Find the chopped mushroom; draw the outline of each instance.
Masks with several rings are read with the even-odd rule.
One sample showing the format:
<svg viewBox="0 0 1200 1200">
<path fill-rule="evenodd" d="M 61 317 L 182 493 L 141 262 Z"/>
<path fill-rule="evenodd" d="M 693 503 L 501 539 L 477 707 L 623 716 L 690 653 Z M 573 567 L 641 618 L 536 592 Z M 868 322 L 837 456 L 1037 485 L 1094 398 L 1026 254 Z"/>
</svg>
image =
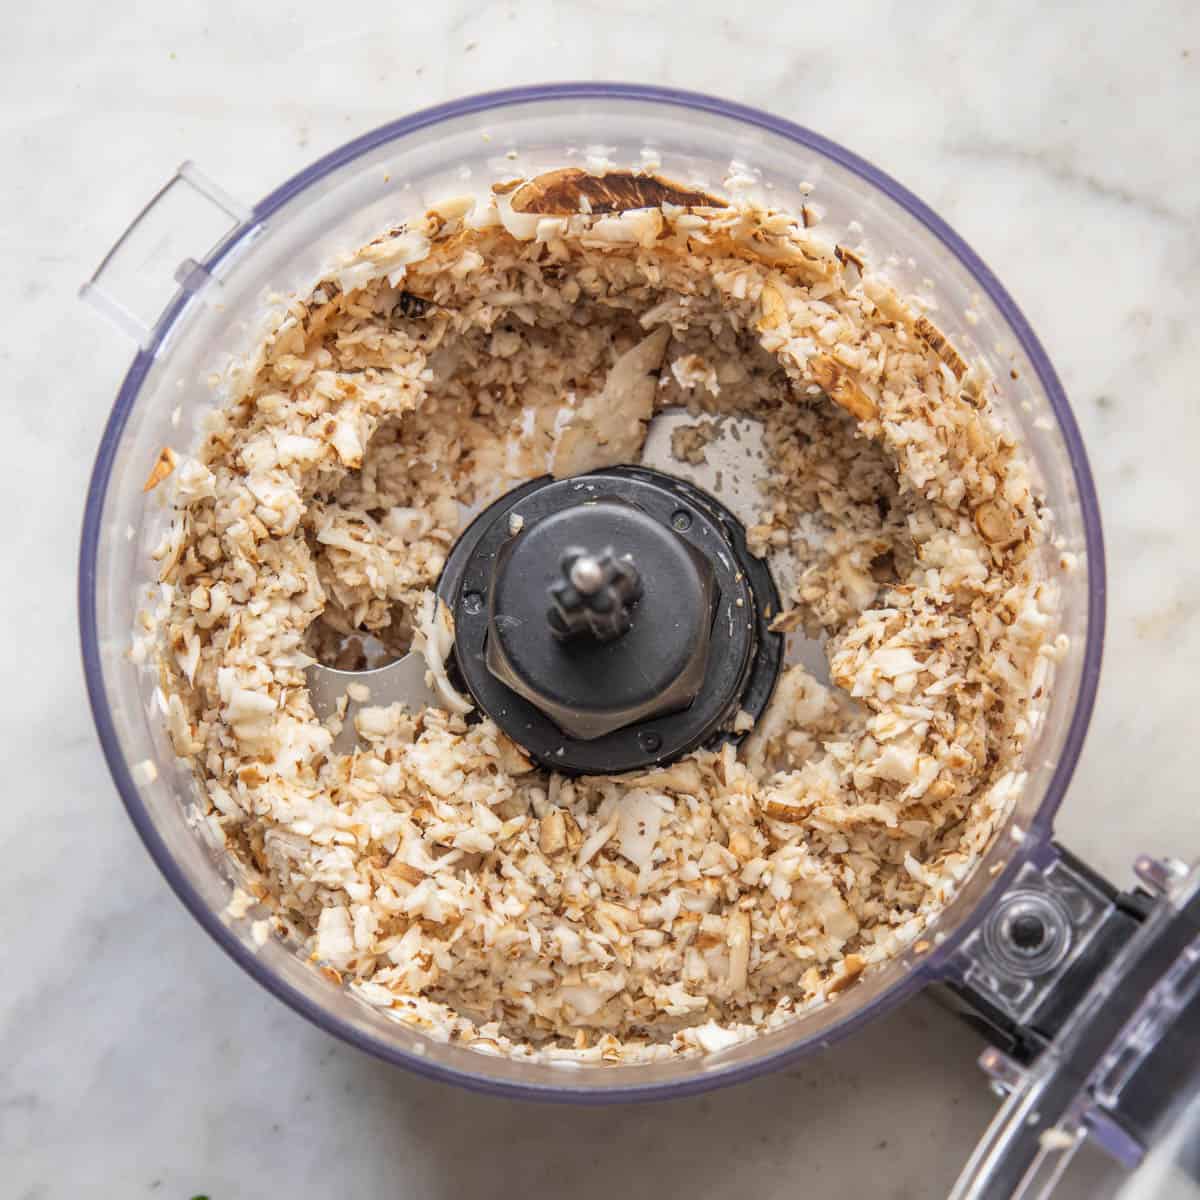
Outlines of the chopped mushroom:
<svg viewBox="0 0 1200 1200">
<path fill-rule="evenodd" d="M 478 196 L 454 197 L 345 256 L 309 295 L 289 297 L 253 357 L 228 376 L 232 403 L 211 414 L 186 459 L 164 448 L 147 482 L 168 502 L 153 544 L 153 584 L 133 631 L 130 660 L 144 669 L 171 744 L 199 781 L 197 827 L 240 880 L 228 913 L 257 942 L 273 934 L 363 1003 L 429 1037 L 524 1060 L 610 1065 L 720 1052 L 837 999 L 865 973 L 931 944 L 923 933 L 978 862 L 1023 792 L 1027 744 L 1069 645 L 1059 627 L 1060 555 L 1023 451 L 1003 429 L 1004 392 L 864 260 L 817 231 L 818 204 L 783 213 L 607 163 L 597 150 L 588 165 L 501 181 Z M 789 662 L 763 715 L 728 713 L 729 741 L 631 775 L 569 777 L 539 768 L 454 686 L 452 615 L 436 598 L 437 581 L 469 513 L 504 491 L 550 472 L 559 478 L 638 458 L 653 414 L 674 407 L 694 414 L 672 444 L 680 467 L 703 460 L 710 431 L 748 413 L 762 426 L 762 474 L 745 535 L 780 583 L 780 609 L 762 615 L 829 675 Z M 351 668 L 413 650 L 420 654 L 439 702 L 415 713 L 354 690 L 359 706 L 318 721 L 303 672 L 314 659 Z M 154 785 L 159 770 L 149 760 L 130 767 L 138 786 Z M 346 718 L 361 737 L 347 754 L 333 740 Z M 522 535 L 537 512 L 524 506 L 508 532 Z"/>
<path fill-rule="evenodd" d="M 651 416 L 658 382 L 657 372 L 662 365 L 671 331 L 663 325 L 615 360 L 600 394 L 582 400 L 566 410 L 552 451 L 551 470 L 556 479 L 630 461 L 636 457 L 645 437 L 645 428 Z"/>
</svg>

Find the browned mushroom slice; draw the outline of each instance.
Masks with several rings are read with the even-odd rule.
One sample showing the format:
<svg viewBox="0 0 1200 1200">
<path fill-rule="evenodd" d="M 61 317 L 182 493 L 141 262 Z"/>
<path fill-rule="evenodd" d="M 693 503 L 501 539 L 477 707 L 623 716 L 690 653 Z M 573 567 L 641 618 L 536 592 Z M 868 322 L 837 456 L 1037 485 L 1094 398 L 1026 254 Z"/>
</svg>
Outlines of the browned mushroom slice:
<svg viewBox="0 0 1200 1200">
<path fill-rule="evenodd" d="M 152 490 L 172 473 L 178 460 L 174 451 L 169 447 L 163 447 L 156 459 L 152 469 L 143 486 L 143 492 L 148 492 Z"/>
<path fill-rule="evenodd" d="M 1013 526 L 1013 515 L 1011 509 L 1007 510 L 995 500 L 989 500 L 978 506 L 974 513 L 974 523 L 982 538 L 991 545 L 1003 547 L 1013 544 L 1019 538 L 1019 533 Z"/>
<path fill-rule="evenodd" d="M 924 316 L 918 316 L 914 323 L 914 330 L 950 370 L 958 380 L 962 380 L 967 370 L 967 365 L 957 350 L 935 325 Z"/>
<path fill-rule="evenodd" d="M 832 400 L 860 421 L 872 419 L 878 413 L 875 401 L 858 385 L 847 368 L 828 355 L 815 355 L 809 361 L 809 369 L 816 382 Z"/>
<path fill-rule="evenodd" d="M 835 255 L 844 266 L 851 264 L 861 272 L 865 269 L 865 260 L 856 252 L 840 244 L 835 246 Z"/>
<path fill-rule="evenodd" d="M 669 204 L 685 207 L 726 208 L 725 202 L 711 195 L 653 175 L 637 174 L 630 171 L 613 171 L 595 176 L 578 168 L 563 168 L 545 173 L 521 185 L 513 195 L 512 208 L 517 212 L 551 215 L 572 215 L 581 211 L 581 201 L 586 201 L 585 209 L 595 213 L 610 213 L 645 208 L 654 208 Z"/>
</svg>

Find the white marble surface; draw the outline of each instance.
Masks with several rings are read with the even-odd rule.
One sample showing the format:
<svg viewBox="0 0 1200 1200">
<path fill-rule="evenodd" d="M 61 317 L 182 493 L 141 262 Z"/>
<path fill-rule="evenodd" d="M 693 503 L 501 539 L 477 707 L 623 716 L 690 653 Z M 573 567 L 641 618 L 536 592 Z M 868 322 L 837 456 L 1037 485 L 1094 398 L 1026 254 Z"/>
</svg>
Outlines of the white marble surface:
<svg viewBox="0 0 1200 1200">
<path fill-rule="evenodd" d="M 386 1068 L 307 1026 L 239 972 L 190 920 L 142 851 L 109 783 L 84 702 L 75 635 L 74 567 L 83 491 L 95 445 L 131 348 L 74 299 L 75 290 L 133 213 L 184 156 L 250 200 L 321 153 L 392 116 L 470 91 L 543 79 L 620 78 L 695 87 L 772 109 L 840 140 L 902 179 L 951 221 L 998 271 L 1041 334 L 1072 396 L 1098 478 L 1110 554 L 1110 632 L 1099 710 L 1059 827 L 1064 840 L 1121 879 L 1135 850 L 1200 852 L 1193 770 L 1198 735 L 1200 343 L 1193 330 L 1200 279 L 1200 11 L 1193 0 L 1160 3 L 896 5 L 761 6 L 738 18 L 731 4 L 552 3 L 167 4 L 66 2 L 16 6 L 0 46 L 4 170 L 0 271 L 9 305 L 0 351 L 6 419 L 0 450 L 7 575 L 0 599 L 8 684 L 1 706 L 4 983 L 0 991 L 0 1193 L 15 1197 L 304 1197 L 809 1196 L 934 1197 L 944 1193 L 993 1106 L 973 1064 L 977 1041 L 925 999 L 797 1070 L 684 1103 L 593 1111 L 511 1103 L 469 1095 Z M 1109 1195 L 1112 1175 L 1095 1164 L 1069 1195 Z"/>
</svg>

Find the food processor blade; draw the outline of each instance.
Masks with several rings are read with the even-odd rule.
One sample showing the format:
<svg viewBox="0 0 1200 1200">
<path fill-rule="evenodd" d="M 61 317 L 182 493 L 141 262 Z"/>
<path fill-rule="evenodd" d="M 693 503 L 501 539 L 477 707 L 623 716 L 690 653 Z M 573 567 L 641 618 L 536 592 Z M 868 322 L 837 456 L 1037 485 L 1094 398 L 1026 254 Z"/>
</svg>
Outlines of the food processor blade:
<svg viewBox="0 0 1200 1200">
<path fill-rule="evenodd" d="M 354 719 L 356 710 L 366 705 L 385 706 L 398 703 L 413 711 L 441 703 L 438 694 L 426 683 L 427 661 L 421 653 L 413 651 L 393 662 L 377 668 L 359 671 L 342 670 L 317 663 L 307 667 L 305 674 L 313 708 L 320 721 L 341 720 L 340 728 L 335 736 L 332 747 L 337 753 L 348 754 L 353 750 L 358 737 Z M 339 711 L 343 697 L 346 701 L 344 710 Z"/>
<path fill-rule="evenodd" d="M 756 522 L 764 501 L 762 482 L 766 474 L 765 427 L 760 420 L 746 416 L 703 417 L 678 407 L 662 412 L 651 421 L 638 465 L 684 481 L 746 525 Z M 317 663 L 307 668 L 306 677 L 315 713 L 323 721 L 341 721 L 331 749 L 339 753 L 350 753 L 358 741 L 354 713 L 361 706 L 400 703 L 414 712 L 427 705 L 440 703 L 439 694 L 425 682 L 429 663 L 421 653 L 412 652 L 391 663 L 366 670 L 343 670 Z M 790 560 L 785 549 L 771 557 L 772 575 L 790 585 Z M 774 607 L 779 603 L 768 587 L 764 595 Z M 755 702 L 751 716 L 756 716 L 763 704 Z M 688 700 L 664 708 L 687 706 Z M 446 590 L 444 577 L 438 592 Z M 769 688 L 757 701 L 765 701 Z"/>
</svg>

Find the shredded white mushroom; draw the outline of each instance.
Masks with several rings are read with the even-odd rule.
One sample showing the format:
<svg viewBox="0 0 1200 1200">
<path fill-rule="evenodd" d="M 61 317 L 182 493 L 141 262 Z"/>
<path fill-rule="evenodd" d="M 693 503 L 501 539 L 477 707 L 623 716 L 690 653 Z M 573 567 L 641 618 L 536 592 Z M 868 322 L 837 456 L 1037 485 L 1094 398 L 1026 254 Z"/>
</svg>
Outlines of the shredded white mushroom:
<svg viewBox="0 0 1200 1200">
<path fill-rule="evenodd" d="M 476 203 L 457 197 L 350 255 L 306 297 L 291 297 L 253 359 L 230 370 L 226 398 L 189 456 L 164 447 L 145 469 L 176 507 L 153 555 L 158 582 L 134 631 L 132 655 L 164 680 L 157 704 L 176 752 L 191 764 L 201 790 L 199 821 L 244 876 L 229 919 L 250 921 L 253 942 L 279 936 L 372 1007 L 427 1034 L 490 1053 L 578 1064 L 648 1061 L 723 1050 L 829 1002 L 917 938 L 970 872 L 1025 785 L 1023 755 L 1067 644 L 1058 630 L 1058 593 L 1040 563 L 1050 543 L 1025 459 L 994 410 L 1001 389 L 858 256 L 808 226 L 815 217 L 735 203 L 602 204 L 598 187 L 627 198 L 645 177 L 614 178 L 601 161 L 546 212 L 528 206 L 549 189 L 515 181 Z M 790 665 L 757 727 L 744 712 L 729 721 L 743 738 L 631 776 L 568 778 L 539 768 L 455 689 L 447 670 L 453 622 L 433 592 L 465 515 L 518 483 L 636 459 L 654 413 L 682 406 L 704 415 L 672 448 L 689 461 L 703 456 L 709 424 L 750 412 L 763 424 L 763 489 L 748 495 L 747 541 L 787 585 L 776 627 L 820 647 L 829 681 Z M 355 667 L 381 647 L 395 657 L 416 648 L 440 703 L 416 713 L 355 693 L 358 747 L 344 755 L 312 711 L 303 668 L 315 659 Z M 131 769 L 142 786 L 157 774 L 146 762 Z"/>
</svg>

